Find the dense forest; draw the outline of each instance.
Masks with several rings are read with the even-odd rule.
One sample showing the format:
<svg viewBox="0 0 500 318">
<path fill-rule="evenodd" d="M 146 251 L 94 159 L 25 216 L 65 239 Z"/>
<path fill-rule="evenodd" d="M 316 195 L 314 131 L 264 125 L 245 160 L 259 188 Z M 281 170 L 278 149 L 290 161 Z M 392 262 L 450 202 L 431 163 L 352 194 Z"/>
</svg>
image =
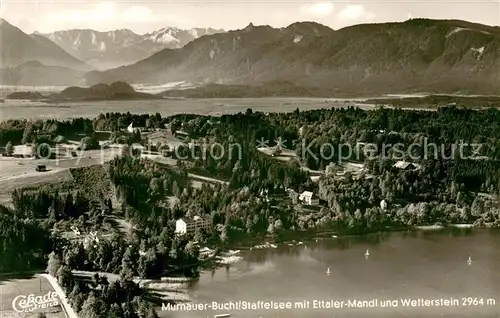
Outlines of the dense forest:
<svg viewBox="0 0 500 318">
<path fill-rule="evenodd" d="M 117 318 L 153 318 L 158 317 L 149 299 L 148 293 L 131 280 L 123 277 L 120 280 L 109 282 L 107 278 L 95 274 L 91 280 L 84 280 L 75 276 L 72 272 L 67 260 L 60 257 L 59 251 L 50 253 L 47 268 L 47 272 L 56 278 L 68 297 L 69 302 L 72 307 L 79 316 L 84 317 L 106 318 L 110 317 Z"/>
<path fill-rule="evenodd" d="M 72 181 L 15 190 L 12 194 L 13 208 L 0 208 L 1 256 L 13 260 L 2 265 L 1 271 L 39 268 L 50 252 L 49 271 L 57 276 L 77 310 L 93 317 L 155 317 L 145 292 L 131 282 L 133 277 L 154 278 L 166 275 L 198 276 L 200 268 L 199 255 L 200 244 L 219 246 L 239 244 L 251 239 L 283 239 L 290 233 L 362 233 L 427 225 L 468 223 L 477 226 L 500 227 L 500 111 L 492 109 L 474 110 L 445 107 L 435 111 L 415 111 L 379 108 L 368 112 L 357 108 L 327 109 L 267 114 L 253 111 L 217 117 L 181 114 L 165 118 L 160 115 L 102 114 L 93 120 L 82 119 L 60 122 L 53 120 L 3 122 L 0 126 L 0 144 L 36 143 L 85 136 L 84 149 L 95 147 L 99 132 L 111 131 L 110 142 L 148 144 L 147 132 L 127 134 L 122 131 L 130 124 L 161 131 L 167 127 L 174 133 L 181 130 L 190 135 L 174 150 L 173 159 L 180 159 L 175 166 L 136 156 L 125 150 L 117 157 L 102 165 L 72 169 Z M 113 234 L 95 244 L 63 238 L 61 234 L 73 225 L 91 232 L 112 228 L 117 219 L 131 224 L 127 231 L 115 230 Z M 178 236 L 174 233 L 176 220 L 197 216 L 209 218 L 213 225 L 211 230 L 197 230 L 192 235 Z M 122 281 L 109 283 L 98 276 L 90 284 L 72 276 L 71 270 L 97 271 L 118 274 Z M 193 186 L 190 174 L 212 177 L 226 182 Z M 319 203 L 310 205 L 299 202 L 299 193 L 308 190 L 318 196 Z M 392 146 L 396 144 L 409 151 L 399 156 Z M 472 145 L 457 153 L 455 148 L 458 143 Z M 438 145 L 430 157 L 425 145 Z M 265 154 L 261 140 L 274 152 Z"/>
</svg>

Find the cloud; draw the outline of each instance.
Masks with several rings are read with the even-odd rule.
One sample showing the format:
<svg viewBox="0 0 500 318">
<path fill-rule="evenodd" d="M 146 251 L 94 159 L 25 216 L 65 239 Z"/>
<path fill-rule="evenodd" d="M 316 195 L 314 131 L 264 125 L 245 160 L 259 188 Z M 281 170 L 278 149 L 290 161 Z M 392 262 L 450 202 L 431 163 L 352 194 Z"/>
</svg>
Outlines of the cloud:
<svg viewBox="0 0 500 318">
<path fill-rule="evenodd" d="M 334 9 L 334 6 L 332 2 L 316 2 L 318 3 L 306 4 L 302 6 L 301 6 L 300 10 L 305 13 L 319 17 L 325 17 L 333 13 Z"/>
<path fill-rule="evenodd" d="M 144 6 L 140 6 L 134 5 L 129 8 L 121 13 L 120 20 L 124 22 L 139 23 L 148 23 L 155 22 L 159 20 L 157 16 L 153 12 L 150 8 Z"/>
<path fill-rule="evenodd" d="M 89 5 L 89 7 L 85 9 L 70 9 L 57 11 L 44 15 L 41 19 L 46 23 L 50 25 L 69 24 L 82 24 L 91 25 L 89 24 L 114 20 L 117 14 L 116 3 L 107 1 L 105 2 L 100 2 Z"/>
<path fill-rule="evenodd" d="M 34 17 L 35 21 L 30 24 L 36 24 L 40 32 L 51 32 L 55 30 L 77 28 L 87 28 L 105 31 L 106 30 L 116 29 L 126 27 L 138 27 L 163 22 L 172 23 L 174 19 L 166 19 L 166 16 L 160 15 L 147 6 L 139 5 L 126 5 L 122 2 L 103 1 L 94 3 L 78 8 L 71 8 L 59 10 L 52 10 Z"/>
<path fill-rule="evenodd" d="M 375 14 L 366 10 L 366 8 L 362 5 L 348 5 L 342 9 L 337 15 L 338 18 L 347 21 L 372 20 L 375 16 Z"/>
</svg>

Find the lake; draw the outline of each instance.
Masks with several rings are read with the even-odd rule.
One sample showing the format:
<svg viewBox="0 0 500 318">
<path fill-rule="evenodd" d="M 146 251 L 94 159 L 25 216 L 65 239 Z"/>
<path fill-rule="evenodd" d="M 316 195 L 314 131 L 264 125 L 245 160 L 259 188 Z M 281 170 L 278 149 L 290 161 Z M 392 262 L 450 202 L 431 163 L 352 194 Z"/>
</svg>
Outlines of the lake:
<svg viewBox="0 0 500 318">
<path fill-rule="evenodd" d="M 163 116 L 169 116 L 183 113 L 187 113 L 216 116 L 244 112 L 249 108 L 255 111 L 270 112 L 291 112 L 298 108 L 304 110 L 349 106 L 354 105 L 370 110 L 373 106 L 354 103 L 362 99 L 303 98 L 222 98 L 220 99 L 174 99 L 127 101 L 105 101 L 79 102 L 52 104 L 38 102 L 15 100 L 8 100 L 0 104 L 0 121 L 11 119 L 42 119 L 46 118 L 57 119 L 67 119 L 83 117 L 93 118 L 101 113 L 114 112 L 141 114 L 147 113 L 152 114 L 158 112 Z"/>
<path fill-rule="evenodd" d="M 500 317 L 500 231 L 485 229 L 477 230 L 463 229 L 437 231 L 397 232 L 307 242 L 303 245 L 291 247 L 285 244 L 275 249 L 242 251 L 243 260 L 229 267 L 201 273 L 200 280 L 186 290 L 193 303 L 204 304 L 244 301 L 258 305 L 259 301 L 273 301 L 291 305 L 292 309 L 275 310 L 269 309 L 186 311 L 179 312 L 159 311 L 160 317 L 214 317 L 214 314 L 230 313 L 232 317 L 261 318 L 270 317 L 325 317 L 378 317 L 383 318 L 398 317 Z M 320 305 L 319 301 L 337 300 L 338 307 L 344 300 L 344 308 L 314 309 L 314 305 Z M 372 308 L 359 308 L 353 307 L 355 301 L 371 301 Z M 419 297 L 428 301 L 419 304 Z M 367 248 L 370 255 L 365 257 Z M 467 263 L 470 255 L 472 263 Z M 414 299 L 414 304 L 406 302 Z M 325 273 L 330 267 L 330 274 Z"/>
</svg>

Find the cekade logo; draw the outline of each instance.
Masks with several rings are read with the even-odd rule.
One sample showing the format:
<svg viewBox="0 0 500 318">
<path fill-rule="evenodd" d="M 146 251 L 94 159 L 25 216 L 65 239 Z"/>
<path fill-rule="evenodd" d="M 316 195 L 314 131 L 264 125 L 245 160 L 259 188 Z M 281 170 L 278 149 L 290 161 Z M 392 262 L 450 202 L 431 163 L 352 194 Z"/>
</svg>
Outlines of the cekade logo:
<svg viewBox="0 0 500 318">
<path fill-rule="evenodd" d="M 43 296 L 35 296 L 33 293 L 27 296 L 23 295 L 20 295 L 14 298 L 12 302 L 12 306 L 15 311 L 20 313 L 25 312 L 32 312 L 38 309 L 51 307 L 59 305 L 59 300 L 56 292 L 51 291 L 53 292 L 49 292 Z"/>
</svg>

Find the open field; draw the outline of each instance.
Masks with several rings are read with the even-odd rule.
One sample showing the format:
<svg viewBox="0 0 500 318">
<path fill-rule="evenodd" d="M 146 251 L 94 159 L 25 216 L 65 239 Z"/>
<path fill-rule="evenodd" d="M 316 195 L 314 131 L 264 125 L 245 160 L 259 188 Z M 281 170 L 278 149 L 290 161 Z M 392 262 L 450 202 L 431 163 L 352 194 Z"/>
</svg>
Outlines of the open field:
<svg viewBox="0 0 500 318">
<path fill-rule="evenodd" d="M 55 159 L 36 159 L 24 158 L 0 157 L 0 183 L 3 185 L 0 188 L 0 204 L 10 205 L 10 196 L 12 191 L 17 188 L 53 183 L 63 182 L 73 179 L 69 169 L 74 168 L 90 166 L 102 164 L 110 160 L 121 152 L 120 147 L 107 148 L 103 150 L 92 150 L 79 153 L 77 157 L 73 158 Z M 160 163 L 172 166 L 177 166 L 177 160 L 159 155 L 149 154 L 144 154 L 143 156 Z M 220 180 L 192 174 L 189 176 L 193 181 L 195 187 L 201 187 L 201 182 L 220 183 L 225 183 Z M 36 165 L 46 165 L 48 171 L 44 172 L 35 172 Z M 177 140 L 173 137 L 172 142 Z"/>
<path fill-rule="evenodd" d="M 183 142 L 177 138 L 173 136 L 169 129 L 168 133 L 162 132 L 161 132 L 144 133 L 143 136 L 148 138 L 149 143 L 156 145 L 157 143 L 166 144 L 167 144 L 172 147 L 177 147 L 184 143 Z"/>
<path fill-rule="evenodd" d="M 189 113 L 207 115 L 215 115 L 232 114 L 245 111 L 250 107 L 253 111 L 272 112 L 291 112 L 298 108 L 302 110 L 307 110 L 323 108 L 342 107 L 355 105 L 367 109 L 373 109 L 372 105 L 350 102 L 346 101 L 357 99 L 298 98 L 229 98 L 225 99 L 198 99 L 131 101 L 113 101 L 81 102 L 54 104 L 49 103 L 14 100 L 6 100 L 0 107 L 0 121 L 23 118 L 39 118 L 66 119 L 84 117 L 95 117 L 100 113 L 111 112 L 149 113 L 153 114 L 157 112 L 164 116 L 168 116 L 183 113 Z"/>
<path fill-rule="evenodd" d="M 68 169 L 63 169 L 58 171 L 54 172 L 39 173 L 38 175 L 26 174 L 26 175 L 5 180 L 5 179 L 0 181 L 2 185 L 0 188 L 0 204 L 9 205 L 11 198 L 11 192 L 17 188 L 27 187 L 28 186 L 32 187 L 33 186 L 51 183 L 56 183 L 71 180 L 71 176 Z"/>
<path fill-rule="evenodd" d="M 283 148 L 280 154 L 273 157 L 275 159 L 280 161 L 287 162 L 293 159 L 299 160 L 297 153 L 293 150 Z M 317 170 L 313 170 L 303 165 L 301 167 L 302 170 L 307 171 L 311 174 L 311 177 L 310 177 L 313 182 L 317 182 L 322 174 L 324 174 L 324 171 Z M 271 156 L 275 148 L 273 147 L 260 147 L 256 149 L 266 155 Z"/>
<path fill-rule="evenodd" d="M 48 318 L 62 318 L 66 317 L 60 305 L 43 309 L 39 309 L 25 316 L 18 313 L 13 310 L 12 302 L 17 296 L 22 295 L 26 296 L 33 294 L 36 296 L 42 296 L 55 291 L 49 282 L 44 277 L 37 275 L 34 276 L 28 275 L 26 276 L 0 276 L 0 317 L 36 317 L 38 313 L 44 312 Z"/>
<path fill-rule="evenodd" d="M 65 159 L 30 159 L 20 158 L 0 157 L 0 182 L 2 186 L 0 188 L 0 204 L 9 204 L 10 200 L 10 193 L 16 188 L 68 181 L 72 178 L 69 169 L 100 164 L 110 160 L 116 155 L 120 153 L 119 149 L 113 148 L 107 148 L 102 151 L 98 150 L 85 151 L 82 155 L 75 158 Z M 46 165 L 48 171 L 44 172 L 35 172 L 36 165 Z"/>
</svg>

